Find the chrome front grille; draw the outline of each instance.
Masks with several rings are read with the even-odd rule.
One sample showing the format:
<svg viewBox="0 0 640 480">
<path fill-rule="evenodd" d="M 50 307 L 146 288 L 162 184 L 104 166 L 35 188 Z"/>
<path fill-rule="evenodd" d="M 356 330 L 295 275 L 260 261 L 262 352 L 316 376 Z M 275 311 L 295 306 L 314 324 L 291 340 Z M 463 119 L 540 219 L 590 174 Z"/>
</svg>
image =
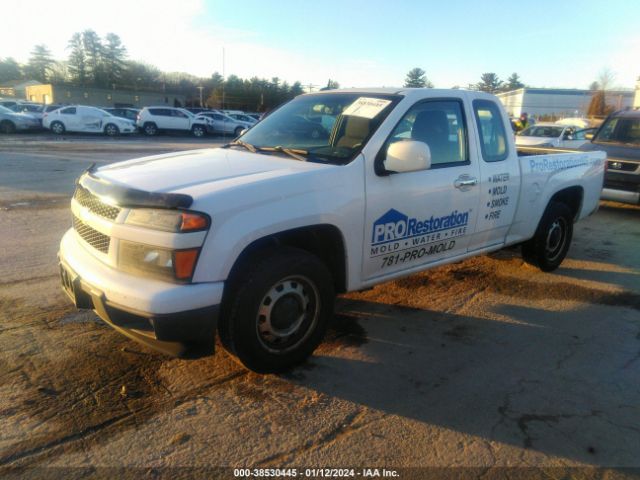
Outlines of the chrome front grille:
<svg viewBox="0 0 640 480">
<path fill-rule="evenodd" d="M 121 210 L 120 208 L 109 205 L 101 201 L 98 197 L 94 195 L 88 190 L 80 185 L 77 185 L 74 195 L 74 199 L 82 206 L 88 208 L 93 213 L 106 219 L 115 220 Z"/>
<path fill-rule="evenodd" d="M 74 215 L 73 218 L 73 227 L 82 239 L 92 247 L 103 253 L 108 254 L 110 241 L 110 237 L 99 232 L 85 223 Z"/>
</svg>

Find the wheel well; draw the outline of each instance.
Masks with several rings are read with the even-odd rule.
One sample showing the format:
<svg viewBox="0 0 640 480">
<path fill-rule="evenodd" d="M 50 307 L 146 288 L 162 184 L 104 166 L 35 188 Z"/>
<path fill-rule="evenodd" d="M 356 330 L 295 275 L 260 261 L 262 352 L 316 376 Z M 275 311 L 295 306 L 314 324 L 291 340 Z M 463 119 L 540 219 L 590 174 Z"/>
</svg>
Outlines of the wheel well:
<svg viewBox="0 0 640 480">
<path fill-rule="evenodd" d="M 250 265 L 255 257 L 271 249 L 283 246 L 294 247 L 308 252 L 315 255 L 322 260 L 332 275 L 336 292 L 341 293 L 346 292 L 346 279 L 345 248 L 342 236 L 338 228 L 332 225 L 314 225 L 281 232 L 264 237 L 254 241 L 243 250 L 232 268 L 229 278 L 232 279 L 239 270 L 245 265 Z"/>
<path fill-rule="evenodd" d="M 550 200 L 550 202 L 554 201 L 563 203 L 568 206 L 572 213 L 575 221 L 577 219 L 582 205 L 584 193 L 583 188 L 579 186 L 575 186 L 566 188 L 555 193 Z"/>
</svg>

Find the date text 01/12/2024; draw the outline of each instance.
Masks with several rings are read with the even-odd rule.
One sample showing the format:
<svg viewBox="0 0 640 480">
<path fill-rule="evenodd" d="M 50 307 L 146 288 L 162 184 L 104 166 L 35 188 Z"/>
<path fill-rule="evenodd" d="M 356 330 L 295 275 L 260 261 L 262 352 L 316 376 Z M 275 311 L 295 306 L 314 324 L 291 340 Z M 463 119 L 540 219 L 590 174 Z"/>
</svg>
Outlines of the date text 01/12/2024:
<svg viewBox="0 0 640 480">
<path fill-rule="evenodd" d="M 260 468 L 256 469 L 242 468 L 236 468 L 233 472 L 234 477 L 239 478 L 279 478 L 288 477 L 293 478 L 297 477 L 306 478 L 355 478 L 359 477 L 364 478 L 396 478 L 400 476 L 398 471 L 393 469 L 379 468 L 361 468 L 357 469 L 351 468 L 306 468 L 302 469 L 296 468 Z"/>
</svg>

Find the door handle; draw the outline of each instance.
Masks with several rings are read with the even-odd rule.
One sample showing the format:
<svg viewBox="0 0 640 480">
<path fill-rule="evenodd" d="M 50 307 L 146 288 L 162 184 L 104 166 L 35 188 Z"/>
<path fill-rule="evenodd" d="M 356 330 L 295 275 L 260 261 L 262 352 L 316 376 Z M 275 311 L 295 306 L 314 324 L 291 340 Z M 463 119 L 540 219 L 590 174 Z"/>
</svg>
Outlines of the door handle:
<svg viewBox="0 0 640 480">
<path fill-rule="evenodd" d="M 469 190 L 473 186 L 477 185 L 478 181 L 476 177 L 471 177 L 468 175 L 462 175 L 454 181 L 454 187 L 459 189 L 463 191 Z"/>
</svg>

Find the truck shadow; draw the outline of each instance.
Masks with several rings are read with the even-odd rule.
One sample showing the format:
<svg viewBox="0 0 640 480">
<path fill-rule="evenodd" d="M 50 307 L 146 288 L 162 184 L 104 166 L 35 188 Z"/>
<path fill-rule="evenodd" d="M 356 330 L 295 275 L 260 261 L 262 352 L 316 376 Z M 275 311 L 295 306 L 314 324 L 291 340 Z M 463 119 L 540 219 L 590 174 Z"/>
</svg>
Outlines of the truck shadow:
<svg viewBox="0 0 640 480">
<path fill-rule="evenodd" d="M 640 408 L 624 409 L 624 405 L 640 405 L 640 394 L 635 383 L 640 370 L 640 328 L 637 300 L 622 298 L 620 302 L 630 307 L 629 324 L 616 320 L 607 307 L 579 308 L 558 312 L 504 304 L 497 306 L 492 313 L 509 319 L 503 321 L 351 300 L 344 305 L 342 316 L 359 321 L 366 333 L 348 333 L 353 343 L 366 342 L 366 359 L 355 359 L 347 352 L 340 355 L 340 336 L 330 341 L 310 363 L 314 367 L 295 371 L 284 378 L 298 385 L 357 404 L 369 411 L 407 418 L 459 432 L 499 444 L 506 444 L 594 465 L 637 465 L 638 430 L 626 427 L 640 423 Z M 616 298 L 597 298 L 605 305 L 615 304 Z"/>
</svg>

